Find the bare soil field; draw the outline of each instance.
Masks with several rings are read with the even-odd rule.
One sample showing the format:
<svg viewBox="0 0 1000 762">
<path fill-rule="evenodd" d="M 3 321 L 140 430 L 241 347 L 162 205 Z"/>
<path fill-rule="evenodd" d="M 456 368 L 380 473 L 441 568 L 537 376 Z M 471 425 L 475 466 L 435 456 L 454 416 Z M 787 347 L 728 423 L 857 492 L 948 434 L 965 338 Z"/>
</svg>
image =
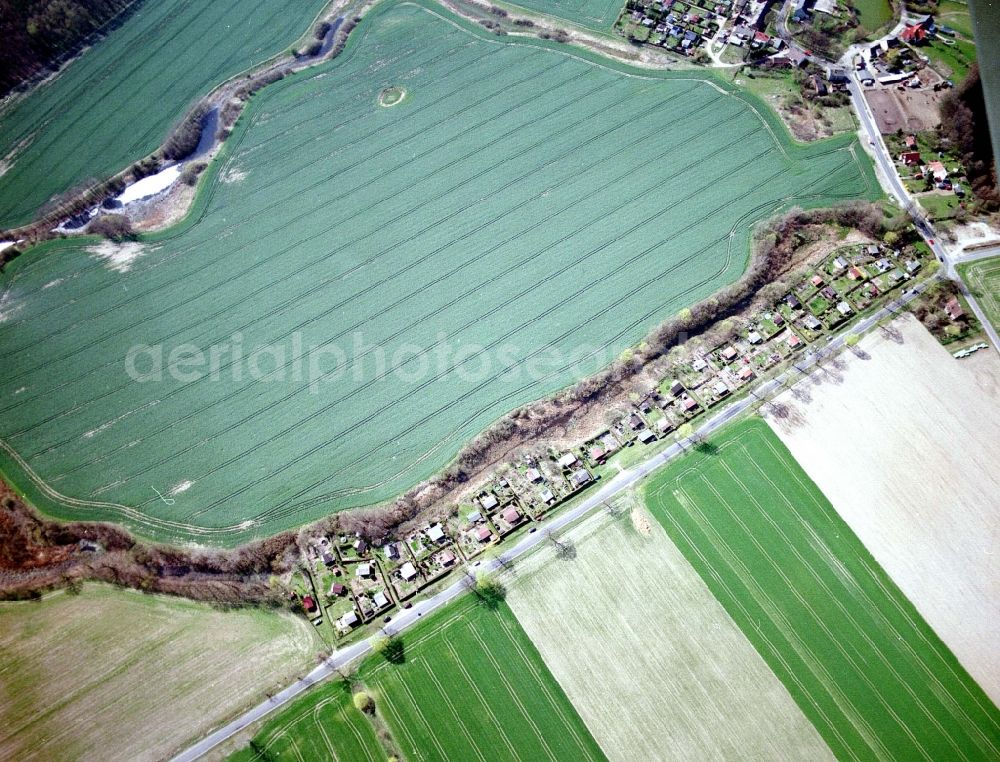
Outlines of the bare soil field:
<svg viewBox="0 0 1000 762">
<path fill-rule="evenodd" d="M 832 759 L 832 754 L 786 690 L 658 524 L 649 518 L 639 500 L 629 500 L 632 509 L 614 519 L 605 513 L 592 517 L 561 538 L 562 548 L 551 546 L 520 563 L 508 583 L 508 603 L 606 755 L 612 760 L 684 759 Z"/>
<path fill-rule="evenodd" d="M 258 611 L 219 612 L 206 605 L 93 585 L 78 595 L 57 593 L 39 602 L 0 603 L 0 759 L 37 760 L 72 759 L 131 760 L 161 760 L 246 706 L 264 698 L 264 694 L 312 668 L 317 643 L 309 623 L 290 615 Z"/>
<path fill-rule="evenodd" d="M 864 94 L 875 117 L 880 131 L 883 135 L 894 133 L 900 129 L 910 132 L 916 132 L 932 130 L 939 124 L 938 105 L 941 93 L 934 93 L 929 87 L 915 90 L 907 89 L 903 92 L 893 88 L 881 88 L 865 89 Z"/>
<path fill-rule="evenodd" d="M 991 349 L 962 362 L 955 359 L 909 314 L 893 323 L 889 331 L 870 334 L 838 366 L 821 370 L 780 397 L 768 416 L 770 425 L 876 559 L 992 700 L 1000 706 L 1000 554 L 997 549 L 1000 526 L 1000 360 Z"/>
</svg>

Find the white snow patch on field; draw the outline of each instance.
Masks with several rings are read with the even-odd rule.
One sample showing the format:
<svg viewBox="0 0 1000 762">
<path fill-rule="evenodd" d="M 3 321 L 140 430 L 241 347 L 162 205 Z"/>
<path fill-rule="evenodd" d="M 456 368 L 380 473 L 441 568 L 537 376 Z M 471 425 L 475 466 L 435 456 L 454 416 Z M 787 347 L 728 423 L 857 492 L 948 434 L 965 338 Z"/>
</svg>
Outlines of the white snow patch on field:
<svg viewBox="0 0 1000 762">
<path fill-rule="evenodd" d="M 10 320 L 21 310 L 23 305 L 15 300 L 9 290 L 0 294 L 0 323 L 6 322 Z"/>
<path fill-rule="evenodd" d="M 168 495 L 172 497 L 184 493 L 195 483 L 189 480 L 185 480 L 176 485 L 169 490 Z"/>
<path fill-rule="evenodd" d="M 146 177 L 127 187 L 125 191 L 115 198 L 123 205 L 155 195 L 170 187 L 181 174 L 182 166 L 178 164 L 167 168 L 153 175 Z"/>
<path fill-rule="evenodd" d="M 99 244 L 90 247 L 86 250 L 91 254 L 106 261 L 111 270 L 121 273 L 125 273 L 129 271 L 132 265 L 147 249 L 143 244 L 135 242 L 115 243 L 111 241 L 104 241 Z"/>
<path fill-rule="evenodd" d="M 1000 706 L 1000 475 L 1000 357 L 991 349 L 966 360 L 956 360 L 910 315 L 893 323 L 899 334 L 896 341 L 881 333 L 871 334 L 860 343 L 861 357 L 846 354 L 843 369 L 831 369 L 832 378 L 817 370 L 818 383 L 805 382 L 778 398 L 787 414 L 767 421 L 875 558 L 992 700 Z"/>
<path fill-rule="evenodd" d="M 45 290 L 59 285 L 64 282 L 64 278 L 57 278 L 50 281 L 43 285 L 42 289 Z"/>
<path fill-rule="evenodd" d="M 105 422 L 97 427 L 84 433 L 83 437 L 89 439 L 93 437 L 134 414 L 154 406 L 160 401 L 158 399 L 153 401 L 133 410 L 128 411 L 120 415 L 115 418 Z"/>
<path fill-rule="evenodd" d="M 242 182 L 248 176 L 247 172 L 235 166 L 228 168 L 222 173 L 220 178 L 222 182 L 229 184 Z"/>
</svg>

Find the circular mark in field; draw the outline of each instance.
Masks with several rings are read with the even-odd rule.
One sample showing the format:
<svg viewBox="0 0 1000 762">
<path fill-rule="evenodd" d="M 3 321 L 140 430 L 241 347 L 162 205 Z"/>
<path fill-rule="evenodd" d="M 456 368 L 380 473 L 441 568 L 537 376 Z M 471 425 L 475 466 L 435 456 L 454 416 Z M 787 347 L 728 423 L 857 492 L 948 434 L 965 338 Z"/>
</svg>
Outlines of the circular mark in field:
<svg viewBox="0 0 1000 762">
<path fill-rule="evenodd" d="M 406 96 L 406 92 L 402 87 L 392 86 L 382 90 L 379 95 L 379 104 L 384 107 L 391 107 L 397 105 L 404 100 Z"/>
</svg>

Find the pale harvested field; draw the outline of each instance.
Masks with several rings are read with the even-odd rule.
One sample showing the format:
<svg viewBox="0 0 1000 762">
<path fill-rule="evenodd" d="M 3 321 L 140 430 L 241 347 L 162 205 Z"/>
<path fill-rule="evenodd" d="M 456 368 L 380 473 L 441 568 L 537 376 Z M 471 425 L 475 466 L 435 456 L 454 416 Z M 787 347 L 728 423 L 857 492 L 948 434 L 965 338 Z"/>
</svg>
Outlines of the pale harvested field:
<svg viewBox="0 0 1000 762">
<path fill-rule="evenodd" d="M 992 350 L 979 352 L 967 361 L 956 361 L 910 315 L 895 321 L 899 341 L 878 332 L 861 341 L 862 358 L 845 353 L 842 368 L 815 374 L 816 381 L 804 381 L 778 399 L 787 408 L 783 418 L 770 417 L 769 423 L 859 538 L 992 700 L 1000 706 L 1000 491 L 1000 357 Z"/>
<path fill-rule="evenodd" d="M 551 548 L 535 554 L 517 568 L 509 584 L 508 603 L 609 759 L 733 760 L 760 759 L 816 760 L 833 759 L 829 749 L 772 672 L 656 522 L 623 516 L 615 521 L 603 513 L 586 521 L 570 533 L 575 559 L 557 559 Z"/>
<path fill-rule="evenodd" d="M 0 604 L 0 759 L 35 760 L 162 760 L 251 702 L 263 699 L 264 692 L 313 667 L 314 635 L 309 624 L 290 615 L 267 612 L 220 612 L 200 604 L 95 586 L 77 596 L 58 594 L 39 602 Z"/>
</svg>

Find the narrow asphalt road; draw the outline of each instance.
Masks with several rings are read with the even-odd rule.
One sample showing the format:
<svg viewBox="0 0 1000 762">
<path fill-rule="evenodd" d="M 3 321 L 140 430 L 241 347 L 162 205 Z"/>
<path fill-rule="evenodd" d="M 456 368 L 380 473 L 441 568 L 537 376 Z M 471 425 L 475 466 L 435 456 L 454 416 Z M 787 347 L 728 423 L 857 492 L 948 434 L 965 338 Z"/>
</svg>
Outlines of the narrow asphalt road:
<svg viewBox="0 0 1000 762">
<path fill-rule="evenodd" d="M 515 544 L 495 559 L 470 567 L 472 572 L 490 572 L 507 565 L 549 539 L 547 534 L 557 532 L 603 506 L 614 496 L 637 485 L 641 480 L 685 451 L 684 445 L 675 443 L 639 464 L 621 472 L 605 482 L 600 482 L 579 505 L 539 524 L 535 532 L 526 534 Z M 822 347 L 812 348 L 789 369 L 764 383 L 748 397 L 730 405 L 703 423 L 695 432 L 697 438 L 711 434 L 758 403 L 791 386 L 813 366 L 844 348 L 846 337 L 853 333 L 864 333 L 886 318 L 899 312 L 926 287 L 929 280 L 913 287 L 875 313 L 852 326 L 849 331 L 832 338 Z M 193 762 L 215 747 L 291 701 L 309 688 L 371 651 L 370 638 L 340 649 L 307 675 L 212 733 L 173 758 L 173 762 Z M 463 577 L 433 596 L 415 603 L 412 608 L 401 610 L 381 631 L 390 636 L 403 632 L 425 616 L 468 591 L 471 577 Z"/>
</svg>

